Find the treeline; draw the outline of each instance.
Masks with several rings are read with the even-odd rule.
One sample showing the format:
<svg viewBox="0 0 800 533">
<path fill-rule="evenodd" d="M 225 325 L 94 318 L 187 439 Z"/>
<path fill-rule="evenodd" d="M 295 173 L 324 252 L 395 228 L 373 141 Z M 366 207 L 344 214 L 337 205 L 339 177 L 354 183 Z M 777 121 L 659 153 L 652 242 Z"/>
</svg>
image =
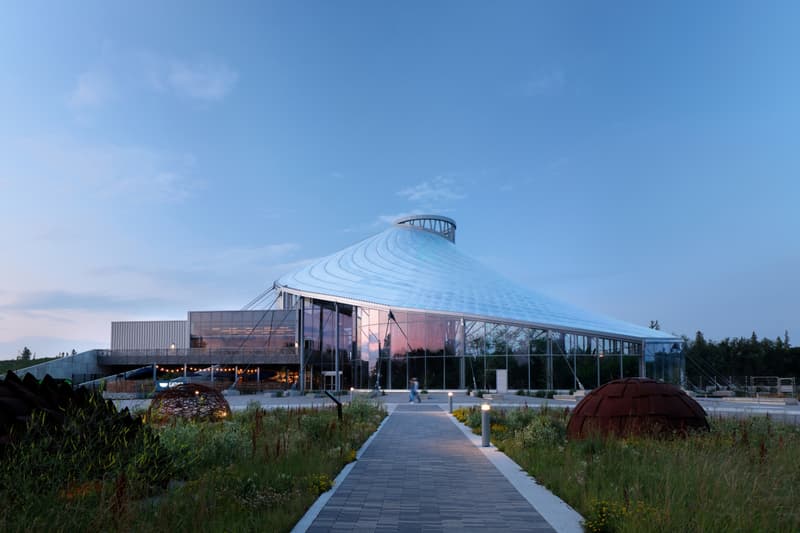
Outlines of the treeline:
<svg viewBox="0 0 800 533">
<path fill-rule="evenodd" d="M 707 341 L 701 331 L 697 331 L 694 341 L 685 337 L 687 346 L 686 355 L 686 374 L 691 379 L 696 376 L 710 377 L 715 376 L 723 377 L 766 376 L 791 377 L 800 378 L 800 347 L 791 347 L 789 340 L 788 333 L 774 340 L 765 338 L 759 340 L 755 332 L 748 338 L 727 338 L 718 342 Z"/>
</svg>

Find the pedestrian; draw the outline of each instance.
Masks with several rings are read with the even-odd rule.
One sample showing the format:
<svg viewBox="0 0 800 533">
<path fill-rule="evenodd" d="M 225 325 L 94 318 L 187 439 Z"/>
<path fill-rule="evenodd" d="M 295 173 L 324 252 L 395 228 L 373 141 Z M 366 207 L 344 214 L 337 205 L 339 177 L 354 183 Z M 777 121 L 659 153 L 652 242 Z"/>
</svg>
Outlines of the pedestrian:
<svg viewBox="0 0 800 533">
<path fill-rule="evenodd" d="M 410 387 L 409 403 L 413 403 L 415 399 L 418 403 L 421 403 L 421 399 L 420 399 L 418 382 L 416 378 L 411 378 Z"/>
</svg>

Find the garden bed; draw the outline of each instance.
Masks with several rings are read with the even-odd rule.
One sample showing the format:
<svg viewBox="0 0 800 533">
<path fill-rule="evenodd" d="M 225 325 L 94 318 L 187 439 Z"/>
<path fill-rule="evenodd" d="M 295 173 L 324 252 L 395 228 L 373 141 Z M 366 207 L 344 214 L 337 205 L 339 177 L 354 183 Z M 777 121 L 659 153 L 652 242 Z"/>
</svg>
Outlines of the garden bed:
<svg viewBox="0 0 800 533">
<path fill-rule="evenodd" d="M 224 421 L 213 423 L 174 420 L 160 427 L 146 423 L 135 438 L 126 439 L 124 435 L 94 435 L 77 437 L 80 427 L 66 427 L 56 440 L 42 437 L 48 430 L 40 428 L 8 450 L 0 465 L 0 531 L 289 531 L 321 493 L 330 489 L 334 478 L 344 465 L 354 460 L 358 449 L 375 430 L 386 413 L 378 406 L 358 400 L 344 407 L 343 420 L 339 422 L 335 409 L 306 408 L 265 411 L 255 404 Z"/>
<path fill-rule="evenodd" d="M 597 532 L 701 531 L 751 532 L 756 531 L 800 531 L 800 469 L 797 459 L 800 454 L 800 427 L 776 422 L 768 417 L 740 419 L 711 418 L 711 431 L 694 433 L 685 438 L 665 438 L 592 439 L 572 442 L 565 441 L 568 410 L 522 409 L 492 412 L 492 442 L 541 483 L 586 517 L 585 530 Z M 455 410 L 454 415 L 478 433 L 480 429 L 480 411 L 474 407 Z"/>
</svg>

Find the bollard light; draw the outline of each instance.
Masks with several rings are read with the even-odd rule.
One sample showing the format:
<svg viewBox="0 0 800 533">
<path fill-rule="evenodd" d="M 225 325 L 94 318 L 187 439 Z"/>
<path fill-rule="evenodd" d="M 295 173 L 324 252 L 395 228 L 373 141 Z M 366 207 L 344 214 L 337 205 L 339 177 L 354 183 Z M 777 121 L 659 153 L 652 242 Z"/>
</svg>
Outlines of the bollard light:
<svg viewBox="0 0 800 533">
<path fill-rule="evenodd" d="M 449 413 L 451 413 L 452 415 L 453 409 L 453 392 L 448 392 L 449 409 Z"/>
<path fill-rule="evenodd" d="M 490 447 L 490 406 L 487 402 L 481 405 L 482 445 L 484 447 Z"/>
</svg>

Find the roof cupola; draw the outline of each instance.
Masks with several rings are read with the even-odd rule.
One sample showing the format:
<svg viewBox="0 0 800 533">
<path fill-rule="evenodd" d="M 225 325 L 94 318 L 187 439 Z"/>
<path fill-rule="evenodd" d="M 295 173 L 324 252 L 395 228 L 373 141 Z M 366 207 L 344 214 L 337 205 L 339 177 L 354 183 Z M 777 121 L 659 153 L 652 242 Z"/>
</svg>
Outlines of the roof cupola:
<svg viewBox="0 0 800 533">
<path fill-rule="evenodd" d="M 397 225 L 411 226 L 413 228 L 438 234 L 453 243 L 455 243 L 456 224 L 454 220 L 446 217 L 435 215 L 414 215 L 412 216 L 404 217 L 393 222 Z"/>
</svg>

